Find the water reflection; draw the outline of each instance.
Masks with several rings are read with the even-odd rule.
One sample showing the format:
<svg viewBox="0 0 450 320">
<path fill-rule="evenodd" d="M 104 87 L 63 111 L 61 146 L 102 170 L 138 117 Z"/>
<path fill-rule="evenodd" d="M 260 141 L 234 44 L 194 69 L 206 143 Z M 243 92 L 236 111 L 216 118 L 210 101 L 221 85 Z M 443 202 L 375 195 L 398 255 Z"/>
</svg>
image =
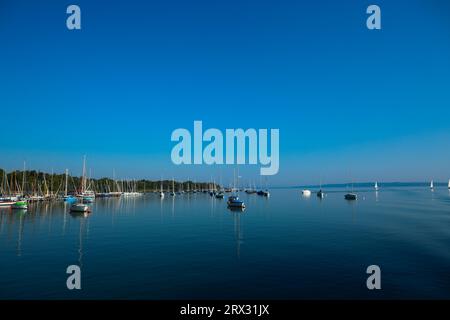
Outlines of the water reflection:
<svg viewBox="0 0 450 320">
<path fill-rule="evenodd" d="M 400 188 L 372 193 L 374 189 L 360 190 L 361 200 L 347 202 L 344 198 L 345 189 L 336 190 L 330 189 L 324 199 L 299 197 L 298 190 L 273 190 L 271 200 L 253 195 L 241 195 L 248 208 L 227 208 L 226 200 L 217 199 L 207 194 L 184 194 L 161 200 L 158 194 L 151 194 L 135 199 L 96 199 L 91 215 L 69 215 L 69 204 L 62 202 L 44 203 L 31 203 L 28 212 L 20 214 L 7 209 L 0 210 L 0 263 L 5 280 L 0 279 L 0 287 L 9 285 L 8 297 L 23 297 L 24 286 L 23 274 L 28 272 L 52 279 L 54 266 L 69 259 L 81 266 L 88 264 L 94 286 L 102 287 L 104 291 L 84 292 L 88 298 L 104 298 L 106 292 L 121 296 L 125 287 L 131 298 L 161 298 L 157 292 L 167 292 L 167 282 L 163 281 L 169 278 L 176 283 L 191 287 L 195 294 L 215 280 L 207 277 L 214 269 L 227 284 L 213 292 L 214 298 L 228 297 L 242 289 L 242 281 L 237 281 L 236 274 L 243 270 L 253 270 L 248 275 L 255 284 L 259 277 L 270 272 L 273 277 L 273 297 L 284 295 L 294 298 L 314 292 L 320 299 L 320 286 L 316 291 L 301 286 L 315 277 L 321 280 L 330 261 L 337 256 L 344 257 L 331 266 L 343 274 L 354 272 L 354 264 L 361 265 L 374 256 L 382 263 L 391 265 L 395 274 L 421 274 L 421 286 L 404 282 L 415 297 L 425 297 L 436 282 L 436 276 L 426 272 L 430 270 L 443 270 L 448 264 L 448 212 L 450 205 L 450 190 L 437 187 L 432 198 L 428 189 Z M 26 283 L 27 291 L 39 297 L 42 281 Z M 112 285 L 104 268 L 114 262 L 114 277 L 117 272 L 117 282 Z M 443 287 L 436 293 L 436 297 L 450 297 L 450 291 Z M 66 297 L 67 292 L 49 290 L 51 297 Z M 299 253 L 310 258 L 311 269 L 305 267 Z M 150 294 L 143 293 L 142 282 L 156 289 Z M 256 298 L 260 292 L 257 286 L 245 289 Z M 204 281 L 201 286 L 185 283 L 188 276 L 195 278 L 196 283 Z M 290 265 L 281 273 L 277 272 L 281 265 Z M 335 287 L 336 297 L 341 298 L 343 293 Z M 185 268 L 188 263 L 195 264 L 195 268 Z M 136 269 L 149 271 L 136 275 Z M 324 291 L 325 297 L 330 291 L 329 285 Z M 419 260 L 428 262 L 423 264 L 412 263 Z M 423 250 L 415 250 L 419 243 Z M 422 232 L 410 232 L 417 229 Z"/>
<path fill-rule="evenodd" d="M 234 229 L 235 239 L 236 243 L 237 257 L 240 258 L 241 249 L 241 245 L 243 242 L 243 236 L 241 228 L 241 215 L 244 209 L 240 209 L 242 210 L 231 210 L 234 212 L 232 212 L 234 223 Z"/>
<path fill-rule="evenodd" d="M 78 251 L 78 265 L 81 269 L 83 266 L 83 247 L 84 237 L 87 240 L 89 232 L 88 233 L 89 227 L 89 215 L 91 215 L 87 212 L 81 213 L 74 213 L 72 212 L 68 214 L 70 214 L 72 218 L 77 219 L 79 222 L 78 244 L 77 253 Z"/>
<path fill-rule="evenodd" d="M 24 229 L 24 215 L 25 215 L 27 210 L 26 209 L 22 209 L 16 211 L 17 216 L 19 216 L 19 228 L 17 244 L 17 256 L 19 256 L 19 258 L 22 254 L 22 241 Z"/>
</svg>

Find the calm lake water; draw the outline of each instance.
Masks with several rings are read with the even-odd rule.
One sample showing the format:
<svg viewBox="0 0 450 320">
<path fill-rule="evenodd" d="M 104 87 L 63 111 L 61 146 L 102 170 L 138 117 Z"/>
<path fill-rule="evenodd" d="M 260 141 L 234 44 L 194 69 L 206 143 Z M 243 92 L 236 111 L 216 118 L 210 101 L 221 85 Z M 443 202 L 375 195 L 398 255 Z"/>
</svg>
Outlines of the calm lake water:
<svg viewBox="0 0 450 320">
<path fill-rule="evenodd" d="M 226 200 L 213 199 L 207 194 L 168 196 L 161 201 L 156 193 L 137 198 L 97 199 L 92 205 L 94 211 L 87 217 L 75 217 L 68 213 L 68 206 L 61 202 L 32 204 L 26 213 L 0 209 L 0 299 L 63 299 L 72 298 L 95 299 L 213 299 L 384 298 L 450 298 L 450 192 L 443 186 L 432 192 L 426 187 L 390 187 L 378 191 L 359 189 L 359 201 L 349 202 L 344 199 L 345 189 L 328 189 L 326 197 L 322 201 L 313 194 L 310 198 L 303 198 L 297 189 L 273 189 L 269 199 L 254 195 L 240 194 L 247 205 L 245 212 L 231 212 L 226 207 Z M 373 264 L 380 265 L 382 274 L 382 291 L 369 291 L 366 287 L 366 267 Z M 73 263 L 82 267 L 82 290 L 69 291 L 66 287 L 66 268 Z"/>
</svg>

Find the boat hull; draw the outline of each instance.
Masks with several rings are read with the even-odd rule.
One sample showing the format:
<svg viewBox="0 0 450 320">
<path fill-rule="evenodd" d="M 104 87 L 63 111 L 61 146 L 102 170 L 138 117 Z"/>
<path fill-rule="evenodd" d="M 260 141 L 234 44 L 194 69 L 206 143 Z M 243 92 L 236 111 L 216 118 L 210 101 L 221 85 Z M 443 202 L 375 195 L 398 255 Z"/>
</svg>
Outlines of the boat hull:
<svg viewBox="0 0 450 320">
<path fill-rule="evenodd" d="M 309 190 L 302 190 L 302 195 L 306 197 L 312 196 L 311 195 L 311 191 Z"/>
<path fill-rule="evenodd" d="M 345 197 L 346 200 L 357 200 L 357 195 L 355 194 L 346 194 Z"/>
</svg>

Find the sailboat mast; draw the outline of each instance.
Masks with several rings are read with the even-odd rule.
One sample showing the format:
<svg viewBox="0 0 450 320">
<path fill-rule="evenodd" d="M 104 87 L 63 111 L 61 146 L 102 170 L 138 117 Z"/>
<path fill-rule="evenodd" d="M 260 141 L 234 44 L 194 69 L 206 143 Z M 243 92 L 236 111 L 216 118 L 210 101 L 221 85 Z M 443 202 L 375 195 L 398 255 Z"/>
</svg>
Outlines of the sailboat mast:
<svg viewBox="0 0 450 320">
<path fill-rule="evenodd" d="M 68 192 L 68 169 L 66 169 L 65 172 L 65 196 L 67 196 Z"/>
<path fill-rule="evenodd" d="M 24 197 L 25 193 L 25 189 L 26 169 L 26 162 L 24 161 L 23 173 L 22 178 L 22 194 Z"/>
<path fill-rule="evenodd" d="M 81 189 L 81 193 L 85 193 L 84 192 L 86 188 L 86 157 L 84 154 L 83 161 L 82 178 Z"/>
</svg>

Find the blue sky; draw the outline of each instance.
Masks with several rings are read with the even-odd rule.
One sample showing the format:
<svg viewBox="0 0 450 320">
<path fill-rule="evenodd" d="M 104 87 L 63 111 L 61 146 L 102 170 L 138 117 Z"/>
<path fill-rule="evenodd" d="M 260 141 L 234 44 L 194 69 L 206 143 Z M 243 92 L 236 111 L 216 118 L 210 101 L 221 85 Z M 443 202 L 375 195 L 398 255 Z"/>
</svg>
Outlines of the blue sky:
<svg viewBox="0 0 450 320">
<path fill-rule="evenodd" d="M 171 133 L 176 128 L 192 128 L 194 120 L 202 120 L 205 128 L 280 128 L 280 173 L 268 180 L 278 186 L 324 182 L 363 181 L 393 181 L 444 180 L 450 177 L 450 5 L 447 1 L 310 1 L 140 1 L 0 1 L 0 102 L 1 120 L 0 166 L 9 170 L 21 167 L 24 160 L 34 169 L 62 171 L 67 167 L 75 174 L 80 174 L 82 157 L 85 153 L 94 176 L 112 175 L 112 169 L 122 178 L 151 178 L 168 177 L 205 179 L 222 176 L 226 182 L 232 175 L 232 167 L 173 166 L 170 159 Z M 371 4 L 380 5 L 382 12 L 382 31 L 370 31 L 365 27 L 366 7 Z M 82 12 L 82 31 L 68 31 L 65 25 L 68 4 L 79 4 Z M 240 167 L 243 180 L 258 180 L 259 166 Z"/>
</svg>

